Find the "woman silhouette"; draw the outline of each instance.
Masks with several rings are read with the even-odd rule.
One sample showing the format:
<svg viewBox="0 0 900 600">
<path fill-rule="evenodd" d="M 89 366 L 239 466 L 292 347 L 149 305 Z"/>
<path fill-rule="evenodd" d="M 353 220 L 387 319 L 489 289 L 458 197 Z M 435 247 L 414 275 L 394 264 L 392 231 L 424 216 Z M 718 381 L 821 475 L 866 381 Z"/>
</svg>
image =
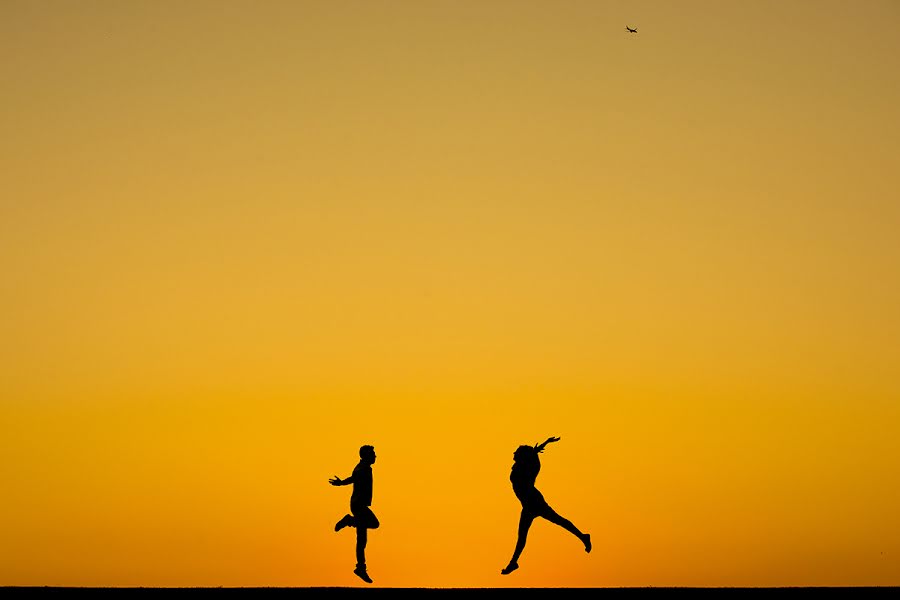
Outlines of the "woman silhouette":
<svg viewBox="0 0 900 600">
<path fill-rule="evenodd" d="M 547 444 L 559 441 L 560 437 L 550 437 L 543 443 L 533 446 L 522 445 L 518 447 L 513 456 L 514 460 L 510 476 L 513 489 L 522 506 L 518 529 L 518 538 L 512 557 L 507 567 L 500 571 L 506 576 L 518 568 L 518 559 L 525 546 L 528 532 L 535 518 L 541 517 L 562 527 L 576 536 L 583 543 L 586 553 L 591 551 L 590 535 L 581 532 L 572 522 L 556 513 L 547 503 L 541 493 L 534 485 L 541 466 L 539 456 Z"/>
</svg>

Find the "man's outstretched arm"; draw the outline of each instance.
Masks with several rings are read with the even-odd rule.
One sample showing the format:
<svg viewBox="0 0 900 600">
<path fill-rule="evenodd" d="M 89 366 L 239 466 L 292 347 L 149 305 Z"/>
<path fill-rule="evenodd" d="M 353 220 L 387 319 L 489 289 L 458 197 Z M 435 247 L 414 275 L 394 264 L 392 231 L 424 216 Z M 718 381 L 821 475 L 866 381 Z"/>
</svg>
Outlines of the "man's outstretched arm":
<svg viewBox="0 0 900 600">
<path fill-rule="evenodd" d="M 349 485 L 353 483 L 353 475 L 345 479 L 342 479 L 336 476 L 329 480 L 329 483 L 334 486 L 342 486 Z"/>
</svg>

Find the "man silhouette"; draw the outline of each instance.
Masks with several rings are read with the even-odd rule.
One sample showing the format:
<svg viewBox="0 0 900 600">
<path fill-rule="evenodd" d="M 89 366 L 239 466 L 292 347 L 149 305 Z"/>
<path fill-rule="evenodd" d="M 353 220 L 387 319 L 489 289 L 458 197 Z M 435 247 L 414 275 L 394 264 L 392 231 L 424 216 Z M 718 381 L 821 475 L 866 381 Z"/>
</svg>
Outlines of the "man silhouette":
<svg viewBox="0 0 900 600">
<path fill-rule="evenodd" d="M 372 466 L 377 458 L 373 446 L 364 444 L 359 450 L 360 461 L 353 470 L 351 476 L 343 480 L 336 476 L 328 481 L 331 485 L 336 486 L 353 485 L 350 503 L 351 514 L 347 514 L 339 520 L 335 526 L 335 531 L 339 531 L 345 527 L 355 527 L 357 534 L 356 553 L 357 563 L 353 573 L 367 583 L 373 583 L 366 570 L 365 549 L 367 542 L 367 529 L 377 529 L 380 524 L 377 518 L 371 509 L 373 490 L 373 481 Z"/>
</svg>

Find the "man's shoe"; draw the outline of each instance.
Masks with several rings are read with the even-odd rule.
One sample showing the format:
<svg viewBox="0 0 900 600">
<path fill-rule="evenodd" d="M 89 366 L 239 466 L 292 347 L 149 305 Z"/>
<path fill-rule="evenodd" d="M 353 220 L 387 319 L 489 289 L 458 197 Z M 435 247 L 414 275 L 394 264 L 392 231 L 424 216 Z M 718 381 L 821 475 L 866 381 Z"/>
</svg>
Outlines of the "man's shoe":
<svg viewBox="0 0 900 600">
<path fill-rule="evenodd" d="M 506 575 L 507 575 L 519 568 L 518 564 L 515 562 L 510 562 L 508 566 L 505 568 L 501 570 L 501 574 Z"/>
<path fill-rule="evenodd" d="M 362 567 L 358 567 L 354 570 L 354 574 L 355 574 L 364 581 L 370 584 L 374 582 L 368 575 L 365 566 Z"/>
<path fill-rule="evenodd" d="M 339 531 L 345 527 L 352 525 L 353 518 L 351 515 L 347 514 L 339 520 L 336 524 L 334 528 L 336 532 Z"/>
</svg>

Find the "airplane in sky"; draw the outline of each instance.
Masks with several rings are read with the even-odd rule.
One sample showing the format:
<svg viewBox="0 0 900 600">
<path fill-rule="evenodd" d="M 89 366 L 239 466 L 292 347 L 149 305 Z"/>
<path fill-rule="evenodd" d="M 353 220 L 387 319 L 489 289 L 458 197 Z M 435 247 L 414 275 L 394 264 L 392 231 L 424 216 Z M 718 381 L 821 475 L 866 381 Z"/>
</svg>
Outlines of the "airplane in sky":
<svg viewBox="0 0 900 600">
<path fill-rule="evenodd" d="M 626 25 L 626 30 L 630 33 L 637 33 L 637 29 L 635 28 L 633 29 L 627 26 Z"/>
</svg>

